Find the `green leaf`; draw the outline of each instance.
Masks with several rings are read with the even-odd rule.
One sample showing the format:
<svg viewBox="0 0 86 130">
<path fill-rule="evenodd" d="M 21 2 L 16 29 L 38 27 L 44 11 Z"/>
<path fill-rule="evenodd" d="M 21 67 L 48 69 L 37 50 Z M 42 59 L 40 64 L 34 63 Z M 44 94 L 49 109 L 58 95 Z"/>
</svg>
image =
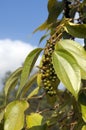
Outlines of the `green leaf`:
<svg viewBox="0 0 86 130">
<path fill-rule="evenodd" d="M 46 20 L 44 23 L 39 26 L 39 27 L 35 29 L 33 33 L 34 33 L 40 30 L 40 31 L 44 30 L 50 26 L 46 23 L 48 22 Z"/>
<path fill-rule="evenodd" d="M 84 121 L 85 123 L 86 121 L 86 106 L 82 105 L 81 104 L 81 109 L 82 117 Z"/>
<path fill-rule="evenodd" d="M 37 76 L 37 83 L 38 87 L 41 87 L 42 85 L 42 73 L 39 72 Z"/>
<path fill-rule="evenodd" d="M 81 130 L 86 130 L 86 125 L 84 125 Z"/>
<path fill-rule="evenodd" d="M 86 121 L 86 92 L 84 91 L 85 92 L 81 92 L 79 95 L 78 101 L 79 101 L 81 108 L 82 117 L 85 123 Z"/>
<path fill-rule="evenodd" d="M 48 34 L 46 34 L 42 36 L 39 42 L 39 44 L 48 36 L 50 35 Z"/>
<path fill-rule="evenodd" d="M 40 126 L 42 123 L 43 118 L 40 114 L 36 113 L 32 113 L 31 115 L 26 116 L 26 120 L 27 128 L 30 128 L 34 126 Z"/>
<path fill-rule="evenodd" d="M 86 79 L 86 52 L 82 46 L 78 43 L 72 40 L 62 40 L 58 42 L 55 47 L 55 50 L 60 50 L 58 51 L 63 50 L 65 50 L 69 52 L 74 58 L 79 66 L 81 71 L 81 75 L 82 79 Z"/>
<path fill-rule="evenodd" d="M 47 21 L 48 24 L 52 23 L 57 20 L 58 15 L 59 16 L 63 9 L 63 2 L 59 2 L 56 0 L 49 0 L 48 3 L 48 11 L 49 13 Z"/>
<path fill-rule="evenodd" d="M 56 0 L 49 0 L 48 3 L 48 5 L 47 9 L 48 7 L 48 12 L 49 12 L 47 20 L 41 25 L 36 29 L 35 29 L 34 33 L 39 30 L 41 31 L 47 29 L 47 31 L 52 24 L 53 23 L 56 21 L 57 21 L 57 17 L 59 16 L 63 9 L 63 2 L 59 2 Z"/>
<path fill-rule="evenodd" d="M 4 87 L 5 95 L 6 97 L 10 89 L 16 86 L 18 79 L 22 71 L 22 67 L 19 68 L 11 74 L 6 83 Z"/>
<path fill-rule="evenodd" d="M 24 124 L 24 112 L 28 107 L 28 103 L 25 101 L 14 101 L 10 103 L 9 103 L 6 108 L 5 111 L 5 119 L 4 126 L 4 130 L 21 130 L 23 128 Z"/>
<path fill-rule="evenodd" d="M 57 4 L 57 0 L 53 0 L 52 2 L 52 0 L 48 0 L 48 12 L 51 12 L 52 8 Z"/>
<path fill-rule="evenodd" d="M 33 82 L 36 82 L 37 77 L 37 73 L 33 75 L 29 78 L 29 79 L 27 83 L 22 90 L 21 95 L 21 97 L 25 97 L 24 96 L 32 85 L 35 83 Z"/>
<path fill-rule="evenodd" d="M 0 124 L 4 116 L 5 111 L 3 109 L 0 113 Z"/>
<path fill-rule="evenodd" d="M 42 117 L 41 115 L 37 113 L 33 113 L 30 115 L 26 116 L 26 124 L 27 128 L 31 129 L 30 128 L 32 129 L 30 130 L 45 130 L 43 119 L 43 115 Z"/>
<path fill-rule="evenodd" d="M 37 59 L 39 55 L 42 50 L 42 48 L 37 48 L 35 49 L 29 53 L 30 54 L 26 57 L 23 68 L 21 75 L 20 84 L 17 94 L 18 97 L 20 93 L 26 83 L 28 79 L 28 77 L 30 74 L 31 70 L 32 70 Z"/>
<path fill-rule="evenodd" d="M 80 89 L 81 78 L 80 71 L 80 70 L 76 62 L 72 56 L 71 54 L 66 51 L 57 51 L 55 50 L 52 56 L 52 60 L 54 68 L 58 77 L 69 91 L 76 97 L 77 100 L 78 93 Z"/>
<path fill-rule="evenodd" d="M 71 22 L 67 22 L 64 27 L 65 31 L 71 35 L 75 37 L 82 38 L 86 38 L 86 24 L 76 24 Z"/>
<path fill-rule="evenodd" d="M 39 91 L 39 87 L 37 87 L 28 95 L 27 99 L 29 99 L 35 95 L 37 95 Z"/>
</svg>

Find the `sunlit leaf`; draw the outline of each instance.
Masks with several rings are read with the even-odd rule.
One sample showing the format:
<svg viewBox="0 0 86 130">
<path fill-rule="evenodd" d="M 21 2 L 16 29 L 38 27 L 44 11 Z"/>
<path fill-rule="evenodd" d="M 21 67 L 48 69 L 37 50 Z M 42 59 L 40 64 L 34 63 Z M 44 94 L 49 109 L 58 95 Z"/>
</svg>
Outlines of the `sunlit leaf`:
<svg viewBox="0 0 86 130">
<path fill-rule="evenodd" d="M 39 90 L 39 87 L 37 87 L 28 95 L 27 99 L 28 99 L 34 96 L 35 95 L 37 95 Z"/>
<path fill-rule="evenodd" d="M 19 68 L 11 74 L 6 83 L 4 87 L 5 95 L 6 97 L 9 91 L 9 89 L 13 88 L 13 85 L 15 87 L 17 83 L 19 77 L 22 71 L 22 67 Z"/>
<path fill-rule="evenodd" d="M 72 40 L 62 40 L 58 42 L 55 47 L 56 50 L 65 50 L 69 52 L 74 58 L 76 60 L 78 65 L 79 65 L 81 72 L 81 77 L 84 79 L 86 79 L 86 52 L 82 46 L 78 43 Z"/>
<path fill-rule="evenodd" d="M 71 22 L 67 22 L 65 26 L 64 27 L 68 34 L 69 33 L 71 35 L 75 37 L 82 38 L 86 38 L 86 24 L 76 24 Z"/>
<path fill-rule="evenodd" d="M 17 94 L 17 96 L 18 96 L 26 83 L 28 79 L 28 77 L 30 74 L 31 70 L 32 70 L 37 59 L 39 55 L 42 50 L 42 48 L 37 48 L 35 49 L 29 53 L 30 54 L 26 57 L 23 68 L 21 75 L 20 84 Z"/>
<path fill-rule="evenodd" d="M 77 98 L 79 90 L 80 90 L 80 86 L 81 80 L 80 70 L 76 62 L 72 56 L 71 54 L 66 51 L 54 51 L 52 58 L 54 68 L 58 77 L 63 83 L 68 90 Z"/>
<path fill-rule="evenodd" d="M 32 130 L 45 130 L 44 124 L 43 121 L 43 116 L 39 115 L 41 114 L 36 113 L 32 113 L 31 115 L 26 116 L 26 122 L 27 128 L 31 129 Z"/>
<path fill-rule="evenodd" d="M 86 125 L 84 125 L 81 130 L 86 130 Z"/>
<path fill-rule="evenodd" d="M 4 126 L 4 130 L 21 130 L 23 128 L 24 124 L 24 112 L 28 107 L 28 103 L 25 101 L 14 101 L 10 103 L 9 103 L 6 108 L 5 111 L 5 117 L 4 121 L 5 119 Z"/>
<path fill-rule="evenodd" d="M 37 83 L 38 87 L 41 87 L 42 85 L 42 74 L 39 72 L 37 76 Z"/>
</svg>

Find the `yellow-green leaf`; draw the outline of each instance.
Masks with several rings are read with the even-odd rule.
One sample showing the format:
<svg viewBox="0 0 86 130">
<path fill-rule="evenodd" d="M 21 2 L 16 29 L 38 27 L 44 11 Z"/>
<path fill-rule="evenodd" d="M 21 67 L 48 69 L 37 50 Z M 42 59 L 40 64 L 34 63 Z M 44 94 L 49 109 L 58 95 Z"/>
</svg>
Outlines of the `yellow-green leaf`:
<svg viewBox="0 0 86 130">
<path fill-rule="evenodd" d="M 28 96 L 27 99 L 31 98 L 33 96 L 38 94 L 39 88 L 40 87 L 36 87 Z"/>
<path fill-rule="evenodd" d="M 19 68 L 11 74 L 6 83 L 4 87 L 5 95 L 6 97 L 8 93 L 10 88 L 11 88 L 15 85 L 16 86 L 18 79 L 22 71 L 22 67 Z"/>
<path fill-rule="evenodd" d="M 85 123 L 86 121 L 86 106 L 81 104 L 81 109 L 82 117 Z"/>
<path fill-rule="evenodd" d="M 27 83 L 28 77 L 30 74 L 31 70 L 32 70 L 39 55 L 42 50 L 42 48 L 37 48 L 35 49 L 29 53 L 30 54 L 26 57 L 23 67 L 23 69 L 21 74 L 20 85 L 17 92 L 17 96 L 19 96 L 20 93 L 26 83 Z"/>
<path fill-rule="evenodd" d="M 75 60 L 72 56 L 71 54 L 66 51 L 57 51 L 55 50 L 52 56 L 53 65 L 56 73 L 58 77 L 63 83 L 65 86 L 75 97 L 77 100 L 78 93 L 80 89 L 81 77 L 80 70 Z"/>
<path fill-rule="evenodd" d="M 37 76 L 37 83 L 38 87 L 41 87 L 42 85 L 42 74 L 39 72 Z"/>
<path fill-rule="evenodd" d="M 20 101 L 16 100 L 18 101 L 14 101 L 8 104 L 5 110 L 5 114 L 4 125 L 4 130 L 21 130 L 23 128 L 24 124 L 24 112 L 28 107 L 29 106 L 27 102 L 25 101 Z"/>
<path fill-rule="evenodd" d="M 86 125 L 84 125 L 81 130 L 86 130 Z"/>
<path fill-rule="evenodd" d="M 30 130 L 45 130 L 45 126 L 43 120 L 43 116 L 38 113 L 31 113 L 30 115 L 26 116 L 26 124 L 27 128 L 31 129 L 30 128 L 32 129 Z"/>
<path fill-rule="evenodd" d="M 86 79 L 86 52 L 82 46 L 78 43 L 72 40 L 62 40 L 58 42 L 55 47 L 55 50 L 60 50 L 58 51 L 63 50 L 65 50 L 69 52 L 74 58 L 79 66 L 81 71 L 81 75 L 82 79 Z"/>
</svg>

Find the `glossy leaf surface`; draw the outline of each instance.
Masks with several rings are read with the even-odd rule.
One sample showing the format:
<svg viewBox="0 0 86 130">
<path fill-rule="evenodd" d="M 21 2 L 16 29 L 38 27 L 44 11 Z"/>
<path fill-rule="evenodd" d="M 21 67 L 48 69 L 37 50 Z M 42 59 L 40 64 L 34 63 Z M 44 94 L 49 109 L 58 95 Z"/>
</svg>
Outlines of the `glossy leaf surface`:
<svg viewBox="0 0 86 130">
<path fill-rule="evenodd" d="M 25 101 L 14 101 L 10 103 L 9 103 L 6 108 L 5 111 L 5 117 L 4 130 L 21 130 L 23 128 L 24 122 L 24 112 L 28 107 L 28 103 Z"/>
<path fill-rule="evenodd" d="M 81 71 L 81 75 L 82 79 L 86 79 L 86 52 L 82 46 L 78 43 L 72 40 L 63 40 L 59 41 L 56 45 L 55 50 L 60 50 L 58 51 L 63 50 L 65 50 L 69 52 L 74 58 L 79 66 Z"/>
<path fill-rule="evenodd" d="M 36 113 L 32 113 L 31 115 L 26 116 L 26 120 L 27 128 L 29 128 L 31 130 L 45 130 L 45 127 L 43 122 L 43 118 L 40 114 Z"/>
<path fill-rule="evenodd" d="M 26 57 L 23 68 L 21 75 L 20 85 L 17 93 L 17 97 L 19 95 L 22 89 L 26 83 L 28 79 L 28 77 L 30 74 L 31 70 L 32 70 L 37 59 L 39 55 L 42 50 L 42 48 L 37 48 L 35 49 L 29 53 L 30 54 Z"/>
<path fill-rule="evenodd" d="M 77 98 L 79 90 L 80 90 L 80 86 L 81 80 L 80 70 L 76 62 L 72 56 L 73 55 L 71 55 L 66 51 L 54 51 L 52 58 L 54 68 L 56 73 L 58 77 L 63 83 L 68 90 Z"/>
</svg>

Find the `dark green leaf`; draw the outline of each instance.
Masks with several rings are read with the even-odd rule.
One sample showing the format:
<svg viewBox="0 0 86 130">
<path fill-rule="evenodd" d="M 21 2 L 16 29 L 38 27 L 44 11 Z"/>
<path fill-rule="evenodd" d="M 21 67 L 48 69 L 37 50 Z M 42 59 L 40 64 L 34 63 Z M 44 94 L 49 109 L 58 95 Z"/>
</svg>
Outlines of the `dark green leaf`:
<svg viewBox="0 0 86 130">
<path fill-rule="evenodd" d="M 68 21 L 64 27 L 67 32 L 68 33 L 73 36 L 75 37 L 82 38 L 86 38 L 86 24 L 76 24 L 69 22 Z"/>
<path fill-rule="evenodd" d="M 26 57 L 23 68 L 21 75 L 20 84 L 17 94 L 17 96 L 18 96 L 26 83 L 27 83 L 28 77 L 30 74 L 31 70 L 32 70 L 37 59 L 39 55 L 42 50 L 42 48 L 37 48 L 35 49 L 29 53 L 30 54 Z"/>
<path fill-rule="evenodd" d="M 52 8 L 56 5 L 57 5 L 57 0 L 48 0 L 48 12 L 51 12 Z"/>
<path fill-rule="evenodd" d="M 65 86 L 76 98 L 77 100 L 78 93 L 80 89 L 81 78 L 80 71 L 80 70 L 75 60 L 72 56 L 71 54 L 66 51 L 54 51 L 53 55 L 52 56 L 53 65 L 55 70 L 58 77 L 63 83 Z"/>
<path fill-rule="evenodd" d="M 24 112 L 28 107 L 28 103 L 25 101 L 14 101 L 10 103 L 9 103 L 5 110 L 5 119 L 4 126 L 4 130 L 21 130 L 23 128 L 24 124 Z"/>
<path fill-rule="evenodd" d="M 58 15 L 59 16 L 63 9 L 63 2 L 59 2 L 56 0 L 49 0 L 48 5 L 48 9 L 49 13 L 47 21 L 48 25 L 49 24 L 57 20 Z"/>
<path fill-rule="evenodd" d="M 82 117 L 85 122 L 86 122 L 86 92 L 84 91 L 85 92 L 81 92 L 79 95 L 78 101 L 79 101 L 81 108 Z"/>
<path fill-rule="evenodd" d="M 11 74 L 11 75 L 8 79 L 4 87 L 5 95 L 6 97 L 9 91 L 9 89 L 10 89 L 16 86 L 18 79 L 22 71 L 22 67 L 19 68 Z"/>
<path fill-rule="evenodd" d="M 49 0 L 48 3 L 48 12 L 49 12 L 47 20 L 34 31 L 34 33 L 39 30 L 42 30 L 49 29 L 49 28 L 52 24 L 53 23 L 56 21 L 57 21 L 57 17 L 59 16 L 63 9 L 63 2 L 59 2 L 56 0 Z"/>
<path fill-rule="evenodd" d="M 0 113 L 0 124 L 1 122 L 4 117 L 5 110 L 2 110 Z"/>
<path fill-rule="evenodd" d="M 80 92 L 78 99 L 79 103 L 86 106 L 86 92 Z"/>
</svg>

